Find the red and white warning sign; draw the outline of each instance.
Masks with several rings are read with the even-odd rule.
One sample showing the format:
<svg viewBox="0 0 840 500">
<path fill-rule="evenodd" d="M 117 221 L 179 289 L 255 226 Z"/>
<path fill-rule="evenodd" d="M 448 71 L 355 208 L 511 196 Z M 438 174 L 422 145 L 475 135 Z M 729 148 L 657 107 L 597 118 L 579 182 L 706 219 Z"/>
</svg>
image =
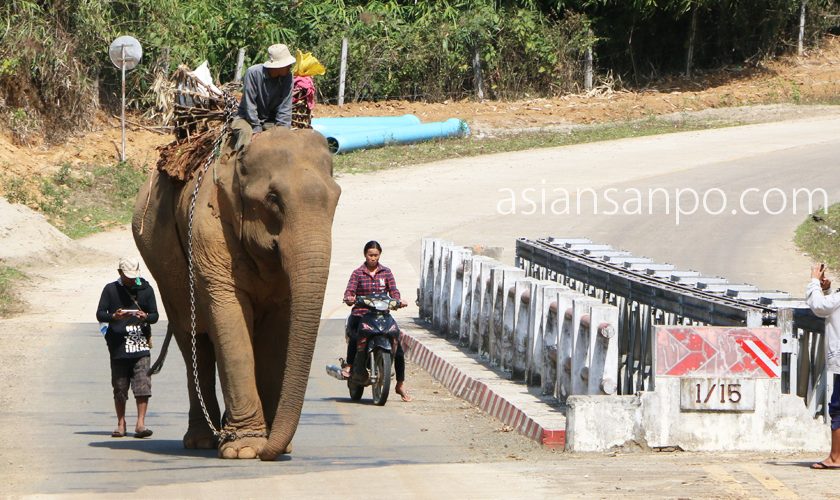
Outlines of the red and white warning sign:
<svg viewBox="0 0 840 500">
<path fill-rule="evenodd" d="M 656 376 L 695 377 L 779 378 L 781 374 L 780 358 L 781 338 L 780 328 L 711 327 L 707 326 L 688 327 L 684 326 L 660 326 L 655 329 L 656 344 L 654 364 Z"/>
</svg>

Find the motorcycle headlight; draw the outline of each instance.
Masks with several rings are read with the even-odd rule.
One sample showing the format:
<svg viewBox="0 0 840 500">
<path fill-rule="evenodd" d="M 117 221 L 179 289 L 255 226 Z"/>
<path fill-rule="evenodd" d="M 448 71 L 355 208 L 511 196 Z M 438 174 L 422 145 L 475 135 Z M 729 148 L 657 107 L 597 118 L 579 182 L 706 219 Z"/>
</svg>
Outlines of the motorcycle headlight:
<svg viewBox="0 0 840 500">
<path fill-rule="evenodd" d="M 377 300 L 373 302 L 373 306 L 376 310 L 381 311 L 386 311 L 389 309 L 388 304 L 389 303 L 383 300 Z"/>
</svg>

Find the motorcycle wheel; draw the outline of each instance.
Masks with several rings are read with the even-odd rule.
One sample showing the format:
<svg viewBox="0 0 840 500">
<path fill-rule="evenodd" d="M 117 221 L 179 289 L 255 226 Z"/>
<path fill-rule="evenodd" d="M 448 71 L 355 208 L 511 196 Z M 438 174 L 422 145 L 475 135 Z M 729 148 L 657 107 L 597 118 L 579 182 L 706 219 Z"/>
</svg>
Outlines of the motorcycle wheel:
<svg viewBox="0 0 840 500">
<path fill-rule="evenodd" d="M 373 401 L 375 405 L 382 406 L 386 404 L 388 398 L 391 380 L 391 353 L 377 349 L 374 353 L 374 359 L 376 375 L 376 382 L 372 385 Z"/>
<path fill-rule="evenodd" d="M 348 387 L 351 400 L 356 401 L 360 400 L 362 398 L 364 390 L 364 386 L 354 383 L 348 380 Z"/>
</svg>

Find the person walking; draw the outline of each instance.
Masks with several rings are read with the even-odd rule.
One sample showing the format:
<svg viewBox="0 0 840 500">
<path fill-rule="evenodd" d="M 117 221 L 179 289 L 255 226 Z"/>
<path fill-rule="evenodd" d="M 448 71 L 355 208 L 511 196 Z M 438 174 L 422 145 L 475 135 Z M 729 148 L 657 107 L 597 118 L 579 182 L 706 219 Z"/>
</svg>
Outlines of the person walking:
<svg viewBox="0 0 840 500">
<path fill-rule="evenodd" d="M 130 386 L 137 404 L 137 417 L 134 438 L 146 438 L 153 434 L 152 429 L 145 427 L 145 418 L 151 393 L 151 379 L 148 373 L 150 362 L 151 340 L 151 330 L 150 325 L 156 323 L 159 319 L 154 290 L 146 280 L 140 277 L 139 262 L 132 259 L 124 258 L 119 261 L 118 269 L 119 279 L 106 285 L 102 292 L 96 314 L 106 341 L 110 356 L 111 377 L 117 420 L 117 427 L 110 436 L 117 438 L 126 436 L 126 404 Z"/>
<path fill-rule="evenodd" d="M 831 281 L 825 276 L 826 268 L 824 264 L 814 265 L 811 271 L 811 277 L 806 290 L 806 300 L 809 307 L 815 315 L 825 319 L 825 339 L 826 367 L 828 372 L 833 374 L 833 385 L 832 394 L 829 406 L 829 413 L 831 420 L 831 449 L 827 458 L 811 465 L 811 469 L 824 470 L 840 470 L 840 291 L 830 293 Z"/>
</svg>

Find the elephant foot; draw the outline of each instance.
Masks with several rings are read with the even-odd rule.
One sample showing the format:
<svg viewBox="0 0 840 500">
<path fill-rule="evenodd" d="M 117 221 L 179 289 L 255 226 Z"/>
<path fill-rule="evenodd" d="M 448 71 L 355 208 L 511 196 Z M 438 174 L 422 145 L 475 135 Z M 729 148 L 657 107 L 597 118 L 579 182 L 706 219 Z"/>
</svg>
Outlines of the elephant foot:
<svg viewBox="0 0 840 500">
<path fill-rule="evenodd" d="M 242 437 L 222 443 L 219 448 L 219 457 L 227 459 L 255 459 L 267 443 L 266 437 Z"/>
<path fill-rule="evenodd" d="M 186 449 L 215 449 L 218 445 L 218 440 L 208 428 L 205 425 L 198 428 L 189 428 L 183 438 L 183 444 Z"/>
</svg>

